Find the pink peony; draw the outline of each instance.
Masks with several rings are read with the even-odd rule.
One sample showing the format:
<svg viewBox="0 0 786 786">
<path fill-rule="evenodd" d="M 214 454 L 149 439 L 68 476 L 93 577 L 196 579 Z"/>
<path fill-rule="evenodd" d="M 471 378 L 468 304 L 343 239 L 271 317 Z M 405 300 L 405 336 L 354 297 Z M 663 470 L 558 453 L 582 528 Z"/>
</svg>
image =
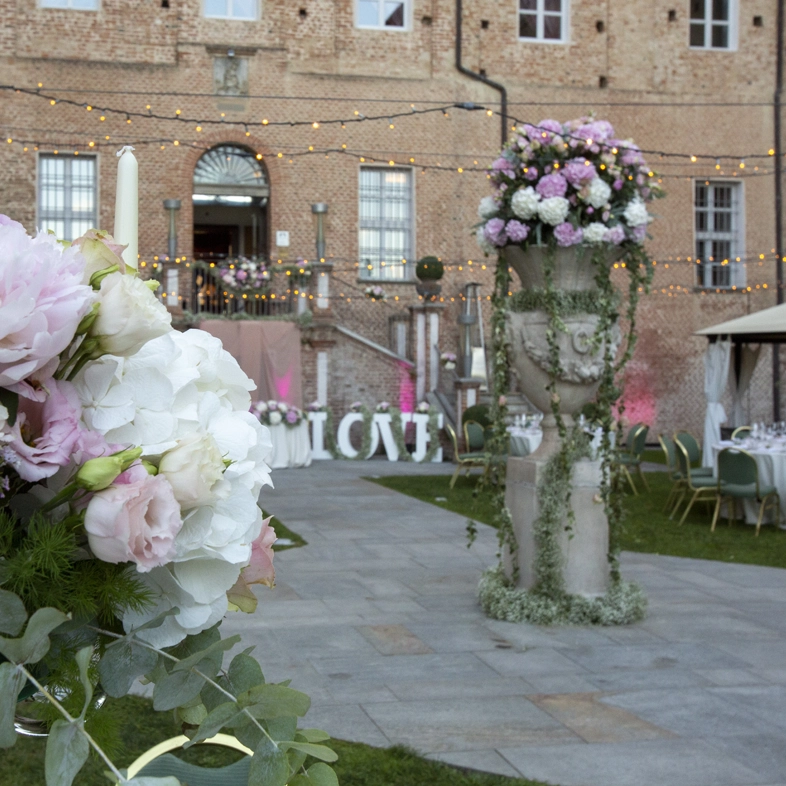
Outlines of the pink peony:
<svg viewBox="0 0 786 786">
<path fill-rule="evenodd" d="M 273 587 L 275 582 L 275 570 L 273 564 L 274 553 L 272 548 L 277 538 L 275 531 L 269 523 L 272 517 L 263 520 L 261 533 L 252 544 L 252 551 L 249 565 L 242 569 L 241 576 L 246 585 L 257 584 L 263 584 L 269 587 Z"/>
<path fill-rule="evenodd" d="M 583 237 L 583 230 L 580 228 L 574 228 L 568 221 L 558 225 L 554 229 L 554 235 L 559 246 L 566 247 L 581 244 Z"/>
<path fill-rule="evenodd" d="M 483 229 L 484 236 L 488 242 L 495 246 L 500 247 L 504 246 L 507 241 L 507 237 L 505 233 L 505 220 L 498 218 L 491 218 L 486 224 Z"/>
<path fill-rule="evenodd" d="M 604 240 L 606 242 L 617 246 L 625 240 L 625 232 L 622 224 L 618 224 L 611 228 L 605 233 Z"/>
<path fill-rule="evenodd" d="M 71 342 L 79 322 L 89 309 L 93 296 L 92 288 L 81 284 L 86 262 L 77 249 L 61 247 L 53 236 L 41 233 L 34 238 L 28 236 L 21 225 L 6 218 L 0 224 L 0 363 L 0 385 L 29 398 L 39 397 L 25 380 L 51 363 Z"/>
<path fill-rule="evenodd" d="M 298 414 L 295 410 L 289 409 L 285 416 L 286 421 L 291 425 L 297 424 L 298 418 Z"/>
<path fill-rule="evenodd" d="M 591 181 L 598 175 L 594 165 L 589 163 L 582 157 L 578 157 L 570 160 L 563 166 L 563 174 L 565 178 L 570 184 L 576 188 L 580 188 L 582 185 Z"/>
<path fill-rule="evenodd" d="M 525 240 L 529 233 L 529 226 L 515 219 L 511 219 L 505 226 L 505 232 L 510 241 L 515 243 L 519 243 Z"/>
<path fill-rule="evenodd" d="M 20 397 L 18 416 L 11 430 L 11 440 L 8 444 L 12 464 L 22 478 L 27 481 L 36 482 L 54 475 L 60 467 L 68 465 L 74 449 L 89 450 L 90 444 L 80 445 L 82 429 L 80 425 L 81 407 L 77 393 L 70 382 L 49 380 L 44 384 L 49 393 L 43 403 Z"/>
<path fill-rule="evenodd" d="M 91 551 L 102 561 L 115 564 L 127 562 L 135 563 L 139 572 L 147 572 L 168 562 L 175 556 L 174 540 L 182 526 L 180 510 L 171 486 L 163 475 L 151 476 L 140 465 L 136 465 L 116 479 L 113 485 L 93 495 L 85 513 L 85 526 Z"/>
</svg>

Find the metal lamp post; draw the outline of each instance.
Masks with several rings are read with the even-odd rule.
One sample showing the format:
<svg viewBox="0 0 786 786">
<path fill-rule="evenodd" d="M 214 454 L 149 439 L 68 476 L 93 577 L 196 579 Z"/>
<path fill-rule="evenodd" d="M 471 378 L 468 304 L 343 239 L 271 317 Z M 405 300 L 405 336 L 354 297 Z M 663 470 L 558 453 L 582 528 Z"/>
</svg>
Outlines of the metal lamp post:
<svg viewBox="0 0 786 786">
<path fill-rule="evenodd" d="M 177 255 L 177 245 L 176 216 L 177 212 L 181 207 L 181 201 L 177 199 L 165 199 L 163 202 L 164 209 L 168 211 L 169 215 L 168 248 L 168 254 L 170 259 L 174 259 Z"/>
<path fill-rule="evenodd" d="M 317 216 L 317 232 L 316 245 L 317 259 L 322 261 L 325 257 L 325 252 L 326 248 L 324 232 L 324 217 L 328 210 L 328 205 L 322 201 L 311 205 L 311 212 Z"/>
</svg>

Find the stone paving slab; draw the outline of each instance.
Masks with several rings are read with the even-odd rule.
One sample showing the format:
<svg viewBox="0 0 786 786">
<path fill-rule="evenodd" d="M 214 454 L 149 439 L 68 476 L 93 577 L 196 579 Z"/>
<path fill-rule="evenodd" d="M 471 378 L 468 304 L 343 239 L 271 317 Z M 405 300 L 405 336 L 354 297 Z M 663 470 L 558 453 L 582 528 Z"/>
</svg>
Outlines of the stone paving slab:
<svg viewBox="0 0 786 786">
<path fill-rule="evenodd" d="M 274 472 L 275 491 L 264 490 L 262 504 L 309 541 L 309 546 L 277 554 L 278 585 L 274 592 L 259 588 L 260 608 L 255 616 L 231 615 L 225 631 L 243 633 L 243 646 L 255 644 L 268 681 L 290 680 L 313 698 L 306 725 L 324 728 L 336 737 L 384 746 L 402 741 L 434 759 L 505 775 L 520 775 L 562 786 L 786 786 L 786 570 L 631 553 L 622 554 L 623 575 L 644 585 L 650 602 L 644 622 L 623 628 L 546 628 L 488 620 L 477 605 L 476 588 L 482 570 L 496 563 L 496 534 L 482 525 L 473 549 L 466 550 L 465 518 L 362 480 L 362 475 L 451 474 L 452 466 L 373 462 L 317 462 L 309 469 Z"/>
</svg>

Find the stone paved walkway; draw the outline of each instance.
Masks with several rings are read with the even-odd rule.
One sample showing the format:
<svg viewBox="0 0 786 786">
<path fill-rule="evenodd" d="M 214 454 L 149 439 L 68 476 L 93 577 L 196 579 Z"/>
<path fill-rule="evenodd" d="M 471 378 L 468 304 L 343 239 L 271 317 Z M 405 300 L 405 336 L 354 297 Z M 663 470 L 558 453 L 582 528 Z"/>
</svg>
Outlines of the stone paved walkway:
<svg viewBox="0 0 786 786">
<path fill-rule="evenodd" d="M 651 603 L 644 622 L 625 628 L 546 628 L 489 621 L 478 607 L 475 592 L 481 570 L 495 562 L 496 533 L 482 525 L 474 548 L 466 550 L 463 518 L 361 479 L 361 475 L 445 473 L 449 465 L 421 467 L 376 462 L 319 462 L 309 469 L 274 472 L 276 490 L 263 492 L 264 506 L 308 540 L 309 546 L 277 554 L 278 589 L 259 593 L 262 601 L 255 618 L 231 615 L 224 632 L 243 632 L 243 646 L 254 643 L 269 680 L 287 679 L 313 697 L 307 725 L 322 727 L 336 737 L 383 746 L 402 742 L 434 758 L 476 769 L 531 778 L 565 786 L 783 786 L 786 782 L 786 570 L 625 553 L 622 572 L 645 586 Z"/>
</svg>

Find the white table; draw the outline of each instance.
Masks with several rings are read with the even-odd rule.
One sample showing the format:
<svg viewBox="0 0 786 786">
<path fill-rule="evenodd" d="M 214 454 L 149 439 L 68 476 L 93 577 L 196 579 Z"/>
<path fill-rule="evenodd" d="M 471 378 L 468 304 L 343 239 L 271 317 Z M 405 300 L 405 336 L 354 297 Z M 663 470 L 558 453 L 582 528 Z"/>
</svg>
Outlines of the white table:
<svg viewBox="0 0 786 786">
<path fill-rule="evenodd" d="M 512 426 L 506 429 L 510 435 L 510 456 L 524 457 L 531 454 L 538 448 L 542 441 L 543 435 L 542 430 L 538 428 L 524 428 Z"/>
<path fill-rule="evenodd" d="M 751 454 L 755 458 L 758 469 L 759 481 L 760 486 L 775 486 L 779 494 L 781 506 L 781 521 L 784 517 L 784 504 L 786 504 L 786 445 L 774 445 L 769 449 L 761 445 L 751 445 L 747 442 L 737 443 L 730 441 L 723 441 L 712 446 L 714 473 L 717 478 L 718 455 L 723 448 L 740 448 Z M 751 524 L 756 524 L 758 517 L 760 504 L 752 500 L 744 500 L 745 522 Z M 772 522 L 772 515 L 768 509 L 764 522 Z"/>
<path fill-rule="evenodd" d="M 308 421 L 304 418 L 301 423 L 294 427 L 281 424 L 269 426 L 273 447 L 272 456 L 270 462 L 271 469 L 277 469 L 310 466 L 312 460 Z"/>
</svg>

